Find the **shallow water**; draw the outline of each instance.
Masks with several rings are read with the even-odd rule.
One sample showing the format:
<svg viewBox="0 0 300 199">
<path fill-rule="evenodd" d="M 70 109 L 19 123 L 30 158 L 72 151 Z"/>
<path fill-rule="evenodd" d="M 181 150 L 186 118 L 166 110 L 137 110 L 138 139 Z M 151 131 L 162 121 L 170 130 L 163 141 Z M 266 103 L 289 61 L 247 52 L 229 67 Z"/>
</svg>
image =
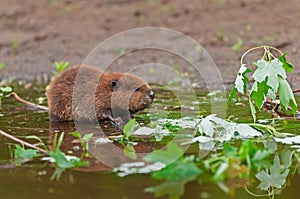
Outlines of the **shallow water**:
<svg viewBox="0 0 300 199">
<path fill-rule="evenodd" d="M 152 179 L 149 175 L 133 175 L 122 178 L 117 176 L 111 172 L 110 168 L 96 161 L 91 163 L 90 167 L 65 171 L 59 180 L 50 180 L 55 168 L 50 165 L 38 160 L 26 163 L 22 166 L 17 167 L 11 163 L 10 145 L 15 143 L 0 135 L 0 198 L 11 199 L 20 198 L 24 199 L 28 198 L 32 199 L 37 198 L 104 198 L 154 198 L 153 194 L 144 192 L 144 188 L 159 184 L 160 182 Z M 3 99 L 3 102 L 0 111 L 0 129 L 22 139 L 29 135 L 38 135 L 49 147 L 53 142 L 53 131 L 65 132 L 67 136 L 62 146 L 62 151 L 67 151 L 73 148 L 77 143 L 73 143 L 73 138 L 68 136 L 67 132 L 75 131 L 73 123 L 50 124 L 48 114 L 25 109 L 23 105 L 10 98 Z M 202 102 L 197 110 L 197 104 L 193 103 L 188 99 L 184 109 L 179 109 L 177 101 L 171 92 L 162 90 L 156 90 L 156 100 L 153 106 L 149 109 L 136 115 L 138 121 L 143 124 L 147 125 L 152 120 L 163 117 L 176 118 L 183 114 L 187 113 L 193 116 L 202 113 L 208 116 L 211 106 L 209 103 L 205 103 L 206 97 L 206 93 L 199 93 L 198 98 Z M 242 189 L 235 189 L 234 195 L 225 194 L 215 183 L 207 183 L 203 180 L 195 182 L 190 182 L 185 187 L 185 195 L 181 198 L 255 198 Z M 44 90 L 44 86 L 33 86 L 26 90 L 23 85 L 15 87 L 15 90 L 19 95 L 33 102 L 37 102 L 38 97 L 43 97 Z M 298 185 L 300 182 L 300 175 L 297 173 L 289 179 L 288 185 L 277 198 L 298 198 L 300 192 Z M 250 113 L 247 107 L 242 107 L 233 105 L 227 115 L 233 115 L 241 121 L 252 121 L 249 117 Z M 300 134 L 299 120 L 288 120 L 288 125 L 283 126 L 282 131 L 285 132 Z M 161 146 L 151 143 L 146 142 L 139 147 L 135 149 L 141 152 L 154 149 Z M 104 123 L 102 126 L 105 132 L 109 134 L 116 130 L 108 123 Z M 271 118 L 270 114 L 262 113 L 258 118 Z M 114 157 L 112 159 L 117 166 L 119 164 L 119 160 Z M 188 153 L 193 153 L 195 146 L 192 145 Z M 148 111 L 151 115 L 150 119 L 145 115 Z M 251 187 L 253 190 L 258 185 L 254 183 Z M 88 129 L 89 133 L 93 128 L 89 127 Z M 109 149 L 104 147 L 102 152 Z M 225 99 L 220 99 L 221 103 Z M 46 100 L 42 103 L 46 104 Z"/>
</svg>

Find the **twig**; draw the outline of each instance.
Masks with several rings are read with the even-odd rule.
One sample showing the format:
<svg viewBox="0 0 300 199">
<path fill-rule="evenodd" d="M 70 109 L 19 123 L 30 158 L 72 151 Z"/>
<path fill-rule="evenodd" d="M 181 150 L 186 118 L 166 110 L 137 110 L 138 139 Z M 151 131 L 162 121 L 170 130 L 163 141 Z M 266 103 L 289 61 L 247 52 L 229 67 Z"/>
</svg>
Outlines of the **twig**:
<svg viewBox="0 0 300 199">
<path fill-rule="evenodd" d="M 33 103 L 25 100 L 18 96 L 17 93 L 14 92 L 10 94 L 12 96 L 18 101 L 24 104 L 29 107 L 36 109 L 43 110 L 43 111 L 47 111 L 49 110 L 48 107 L 36 104 Z"/>
<path fill-rule="evenodd" d="M 41 152 L 41 153 L 48 154 L 48 152 L 47 151 L 36 146 L 22 140 L 7 133 L 1 130 L 0 129 L 0 134 L 6 137 L 19 143 L 24 146 L 24 145 L 31 148 L 35 149 Z"/>
<path fill-rule="evenodd" d="M 267 97 L 265 102 L 271 105 L 274 105 L 274 108 L 273 106 L 272 111 L 278 115 L 276 116 L 280 116 L 284 115 L 279 111 L 279 106 L 280 106 L 279 104 L 275 102 L 271 99 Z M 250 92 L 251 91 L 247 90 L 247 94 L 242 94 L 245 96 L 249 98 L 250 98 Z M 300 115 L 300 111 L 296 110 L 296 117 L 298 118 Z M 297 90 L 293 90 L 293 93 L 300 92 L 300 89 L 295 89 Z M 292 111 L 292 109 L 289 105 L 287 109 L 291 111 Z M 277 97 L 280 95 L 276 94 L 276 98 Z M 268 108 L 264 106 L 266 109 L 271 110 L 269 109 Z"/>
<path fill-rule="evenodd" d="M 300 89 L 296 89 L 291 92 L 295 93 L 300 92 Z"/>
</svg>

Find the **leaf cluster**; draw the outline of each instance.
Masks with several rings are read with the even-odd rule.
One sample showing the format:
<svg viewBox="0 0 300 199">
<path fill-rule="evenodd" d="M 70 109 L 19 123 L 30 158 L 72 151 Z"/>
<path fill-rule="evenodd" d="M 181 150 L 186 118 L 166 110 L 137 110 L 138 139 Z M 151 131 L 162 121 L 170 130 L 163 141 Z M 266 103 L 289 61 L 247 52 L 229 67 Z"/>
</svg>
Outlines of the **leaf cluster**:
<svg viewBox="0 0 300 199">
<path fill-rule="evenodd" d="M 287 110 L 290 106 L 294 115 L 295 115 L 297 110 L 297 104 L 290 86 L 286 79 L 287 77 L 286 72 L 293 72 L 293 65 L 286 60 L 287 53 L 282 53 L 280 57 L 275 57 L 270 50 L 271 47 L 263 46 L 262 47 L 264 50 L 264 54 L 262 58 L 253 63 L 257 67 L 255 71 L 253 72 L 252 77 L 254 81 L 249 93 L 247 93 L 247 83 L 249 80 L 247 76 L 248 73 L 252 72 L 250 68 L 246 67 L 246 64 L 242 64 L 238 72 L 235 82 L 234 86 L 229 94 L 228 105 L 232 100 L 236 92 L 248 95 L 252 117 L 256 122 L 256 108 L 260 111 L 265 103 L 267 98 L 271 99 L 273 101 L 280 100 L 280 108 Z M 256 50 L 260 48 L 260 47 L 251 49 L 245 53 L 242 57 L 241 62 L 243 62 L 243 57 L 252 50 Z"/>
</svg>

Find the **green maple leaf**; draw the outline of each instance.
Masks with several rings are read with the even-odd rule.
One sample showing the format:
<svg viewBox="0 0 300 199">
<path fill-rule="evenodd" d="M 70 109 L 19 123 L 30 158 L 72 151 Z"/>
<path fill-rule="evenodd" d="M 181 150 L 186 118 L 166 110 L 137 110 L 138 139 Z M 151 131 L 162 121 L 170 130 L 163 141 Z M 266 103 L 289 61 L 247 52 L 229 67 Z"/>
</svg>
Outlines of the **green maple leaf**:
<svg viewBox="0 0 300 199">
<path fill-rule="evenodd" d="M 242 64 L 239 70 L 235 81 L 235 85 L 232 89 L 229 95 L 227 103 L 227 108 L 228 106 L 232 100 L 236 92 L 237 91 L 241 93 L 246 94 L 247 92 L 247 83 L 249 80 L 246 74 L 251 72 L 251 69 L 247 68 L 246 65 L 247 64 Z"/>
<path fill-rule="evenodd" d="M 136 125 L 137 124 L 135 119 L 131 119 L 124 127 L 124 128 L 123 132 L 126 137 L 129 138 L 127 137 L 131 136 L 135 129 Z"/>
<path fill-rule="evenodd" d="M 261 182 L 258 186 L 259 188 L 263 190 L 267 190 L 273 187 L 280 189 L 285 184 L 287 176 L 289 172 L 289 169 L 285 169 L 285 170 L 282 174 L 281 169 L 280 160 L 278 155 L 277 154 L 274 158 L 274 164 L 270 166 L 269 171 L 267 170 L 260 171 L 257 175 L 256 173 L 256 178 Z"/>
<path fill-rule="evenodd" d="M 278 89 L 279 84 L 279 80 L 278 79 L 280 75 L 284 80 L 286 78 L 286 74 L 285 71 L 283 67 L 283 64 L 277 57 L 270 62 L 265 61 L 267 60 L 261 59 L 254 63 L 258 68 L 253 74 L 253 76 L 254 80 L 260 83 L 264 81 L 266 81 L 267 84 L 276 94 Z"/>
<path fill-rule="evenodd" d="M 292 89 L 290 87 L 288 82 L 284 79 L 280 77 L 279 80 L 279 87 L 278 92 L 279 94 L 280 106 L 286 109 L 287 109 L 289 105 L 293 108 L 292 109 L 294 115 L 296 114 L 297 106 L 296 101 L 293 94 Z"/>
<path fill-rule="evenodd" d="M 238 92 L 245 94 L 246 94 L 247 88 L 248 77 L 245 75 L 250 72 L 251 72 L 251 69 L 247 68 L 245 63 L 244 65 L 243 63 L 240 68 L 237 75 L 235 82 L 235 88 L 236 88 Z"/>
<path fill-rule="evenodd" d="M 284 53 L 278 58 L 283 64 L 283 68 L 287 71 L 291 73 L 293 72 L 293 68 L 294 68 L 292 63 L 288 62 L 287 61 L 285 57 L 287 54 L 286 52 Z"/>
<path fill-rule="evenodd" d="M 267 81 L 264 81 L 260 83 L 255 81 L 250 92 L 250 99 L 255 101 L 255 103 L 259 110 L 262 108 L 263 104 L 264 103 L 269 90 L 269 88 L 267 84 Z"/>
</svg>

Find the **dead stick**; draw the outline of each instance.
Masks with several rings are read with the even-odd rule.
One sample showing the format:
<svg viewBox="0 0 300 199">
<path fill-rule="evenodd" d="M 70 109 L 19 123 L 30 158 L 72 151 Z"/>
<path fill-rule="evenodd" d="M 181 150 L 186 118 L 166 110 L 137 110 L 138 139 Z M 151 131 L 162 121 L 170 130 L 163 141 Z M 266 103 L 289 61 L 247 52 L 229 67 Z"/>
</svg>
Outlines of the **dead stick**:
<svg viewBox="0 0 300 199">
<path fill-rule="evenodd" d="M 48 154 L 48 152 L 47 151 L 36 146 L 22 140 L 7 133 L 1 130 L 0 129 L 0 134 L 6 137 L 19 143 L 24 146 L 24 145 L 31 148 L 35 149 L 41 152 L 41 153 Z"/>
<path fill-rule="evenodd" d="M 300 92 L 300 89 L 296 89 L 291 92 L 295 93 Z"/>
<path fill-rule="evenodd" d="M 48 107 L 39 105 L 37 104 L 35 104 L 31 102 L 25 100 L 21 98 L 17 95 L 18 94 L 14 92 L 10 94 L 12 96 L 18 101 L 26 105 L 35 109 L 37 109 L 47 111 L 49 110 Z"/>
</svg>

